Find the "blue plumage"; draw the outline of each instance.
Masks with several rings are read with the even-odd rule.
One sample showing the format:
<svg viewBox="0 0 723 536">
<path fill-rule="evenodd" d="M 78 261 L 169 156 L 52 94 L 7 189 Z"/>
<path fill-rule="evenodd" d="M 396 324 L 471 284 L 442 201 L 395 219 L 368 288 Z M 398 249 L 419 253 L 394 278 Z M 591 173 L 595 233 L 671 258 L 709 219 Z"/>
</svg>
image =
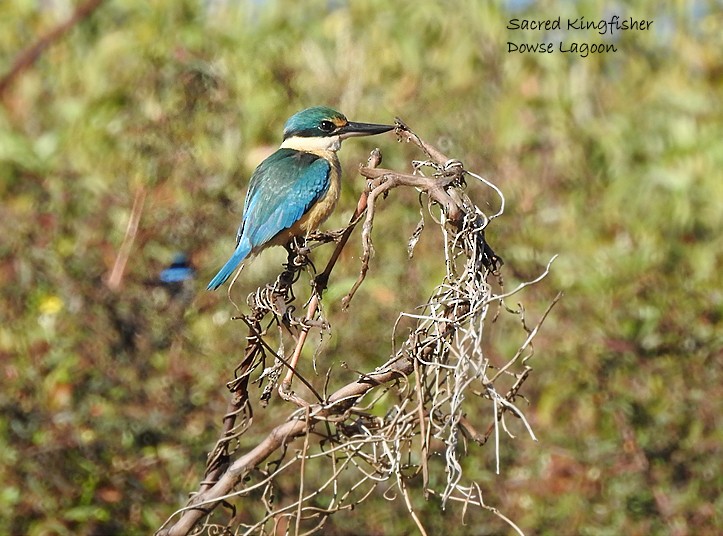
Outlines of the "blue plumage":
<svg viewBox="0 0 723 536">
<path fill-rule="evenodd" d="M 288 149 L 279 149 L 259 166 L 252 177 L 244 211 L 244 217 L 237 236 L 238 242 L 247 236 L 252 247 L 263 245 L 283 230 L 289 228 L 301 218 L 308 209 L 326 193 L 329 187 L 329 179 L 330 166 L 327 161 L 314 154 Z"/>
<path fill-rule="evenodd" d="M 215 290 L 225 282 L 239 265 L 249 254 L 251 249 L 246 241 L 242 245 L 240 242 L 236 249 L 230 258 L 209 283 L 207 287 L 208 290 Z"/>
<path fill-rule="evenodd" d="M 194 277 L 195 271 L 189 262 L 187 255 L 183 253 L 177 253 L 170 266 L 161 271 L 159 278 L 162 283 L 167 284 L 177 284 L 192 278 Z"/>
</svg>

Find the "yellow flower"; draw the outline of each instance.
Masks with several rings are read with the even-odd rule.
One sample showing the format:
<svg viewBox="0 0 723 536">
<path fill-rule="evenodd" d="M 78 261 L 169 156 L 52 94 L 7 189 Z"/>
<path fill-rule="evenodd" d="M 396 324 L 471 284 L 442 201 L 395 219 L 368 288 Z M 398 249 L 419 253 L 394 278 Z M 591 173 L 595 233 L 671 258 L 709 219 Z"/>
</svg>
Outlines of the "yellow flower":
<svg viewBox="0 0 723 536">
<path fill-rule="evenodd" d="M 40 302 L 39 309 L 42 314 L 47 315 L 54 315 L 60 312 L 63 308 L 64 304 L 61 298 L 55 295 L 51 295 L 46 297 Z"/>
</svg>

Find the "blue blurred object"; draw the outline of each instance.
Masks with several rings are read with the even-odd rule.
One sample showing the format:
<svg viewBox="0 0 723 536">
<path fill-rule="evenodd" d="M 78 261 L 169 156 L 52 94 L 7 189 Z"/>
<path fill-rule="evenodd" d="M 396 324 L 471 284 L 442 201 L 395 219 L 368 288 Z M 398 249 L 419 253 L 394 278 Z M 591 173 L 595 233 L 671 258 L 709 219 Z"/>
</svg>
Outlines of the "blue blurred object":
<svg viewBox="0 0 723 536">
<path fill-rule="evenodd" d="M 161 271 L 159 279 L 163 284 L 179 284 L 195 277 L 195 271 L 189 262 L 188 256 L 184 253 L 177 253 L 170 266 Z"/>
</svg>

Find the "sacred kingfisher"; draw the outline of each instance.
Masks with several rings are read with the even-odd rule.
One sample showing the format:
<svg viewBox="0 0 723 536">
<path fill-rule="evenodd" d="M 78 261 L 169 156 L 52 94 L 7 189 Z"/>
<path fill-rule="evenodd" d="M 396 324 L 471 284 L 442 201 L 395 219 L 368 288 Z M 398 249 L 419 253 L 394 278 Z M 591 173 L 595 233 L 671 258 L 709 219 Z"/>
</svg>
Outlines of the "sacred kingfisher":
<svg viewBox="0 0 723 536">
<path fill-rule="evenodd" d="M 251 177 L 244 205 L 242 220 L 236 236 L 236 250 L 208 285 L 208 290 L 215 290 L 226 281 L 242 261 L 269 246 L 287 244 L 293 237 L 307 236 L 329 217 L 336 205 L 340 194 L 341 167 L 337 154 L 343 140 L 350 137 L 379 134 L 392 130 L 394 126 L 378 124 L 350 122 L 343 114 L 329 108 L 319 106 L 303 110 L 290 117 L 285 124 L 282 143 L 279 149 L 261 163 Z"/>
</svg>

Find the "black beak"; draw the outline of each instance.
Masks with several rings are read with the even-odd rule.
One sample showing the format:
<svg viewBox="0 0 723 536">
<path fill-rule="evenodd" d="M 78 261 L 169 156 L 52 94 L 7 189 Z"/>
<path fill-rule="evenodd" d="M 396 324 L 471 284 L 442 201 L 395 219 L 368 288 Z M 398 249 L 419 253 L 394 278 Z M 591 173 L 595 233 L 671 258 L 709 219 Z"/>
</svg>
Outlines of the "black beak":
<svg viewBox="0 0 723 536">
<path fill-rule="evenodd" d="M 392 130 L 396 127 L 392 125 L 388 125 L 365 123 L 349 122 L 339 129 L 336 133 L 342 140 L 350 137 L 374 135 L 386 132 Z"/>
</svg>

